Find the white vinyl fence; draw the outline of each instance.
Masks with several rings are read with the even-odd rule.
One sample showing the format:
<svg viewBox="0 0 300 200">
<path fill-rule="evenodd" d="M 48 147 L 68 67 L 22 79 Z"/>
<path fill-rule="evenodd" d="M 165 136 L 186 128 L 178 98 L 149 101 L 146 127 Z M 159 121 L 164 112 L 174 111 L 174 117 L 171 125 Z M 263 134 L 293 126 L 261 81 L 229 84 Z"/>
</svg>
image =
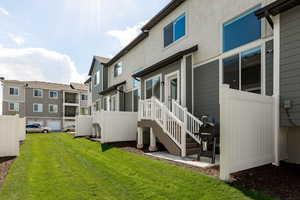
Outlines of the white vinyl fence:
<svg viewBox="0 0 300 200">
<path fill-rule="evenodd" d="M 19 151 L 20 141 L 26 140 L 25 139 L 26 135 L 25 126 L 25 118 L 19 118 L 19 116 L 0 116 L 0 157 L 4 157 L 17 156 L 19 155 Z"/>
<path fill-rule="evenodd" d="M 104 143 L 130 141 L 136 141 L 137 131 L 137 124 L 138 114 L 135 112 L 115 112 L 105 111 L 102 111 L 94 113 L 93 118 L 93 124 L 97 122 L 100 126 L 101 130 L 101 142 Z"/>
<path fill-rule="evenodd" d="M 84 136 L 88 136 L 92 135 L 92 116 L 84 115 L 78 115 L 76 116 L 75 131 L 75 136 L 80 137 Z"/>
<path fill-rule="evenodd" d="M 220 93 L 221 128 L 220 139 L 221 150 L 220 171 L 220 178 L 224 180 L 228 180 L 231 173 L 256 167 L 274 162 L 274 142 L 273 107 L 274 101 L 273 97 L 269 97 L 231 89 L 226 86 L 222 86 Z"/>
</svg>

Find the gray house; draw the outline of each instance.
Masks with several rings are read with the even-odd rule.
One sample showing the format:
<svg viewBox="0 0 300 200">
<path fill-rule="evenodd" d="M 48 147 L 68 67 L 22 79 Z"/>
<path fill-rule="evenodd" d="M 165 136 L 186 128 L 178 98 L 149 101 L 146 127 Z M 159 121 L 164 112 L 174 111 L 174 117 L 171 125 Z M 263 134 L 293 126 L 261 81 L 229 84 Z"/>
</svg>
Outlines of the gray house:
<svg viewBox="0 0 300 200">
<path fill-rule="evenodd" d="M 88 87 L 82 84 L 72 83 L 69 85 L 44 82 L 34 81 L 21 81 L 3 80 L 3 101 L 2 105 L 3 111 L 3 115 L 13 115 L 18 114 L 22 117 L 26 117 L 27 124 L 39 123 L 41 125 L 50 127 L 53 131 L 58 131 L 67 126 L 75 125 L 75 118 L 77 114 L 88 115 Z"/>
</svg>

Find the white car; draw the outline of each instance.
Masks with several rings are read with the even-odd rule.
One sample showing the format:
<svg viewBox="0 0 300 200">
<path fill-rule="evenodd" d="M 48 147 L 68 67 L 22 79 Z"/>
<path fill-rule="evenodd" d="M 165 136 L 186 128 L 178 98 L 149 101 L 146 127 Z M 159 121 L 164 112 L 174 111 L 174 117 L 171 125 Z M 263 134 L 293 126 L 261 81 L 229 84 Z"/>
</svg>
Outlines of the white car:
<svg viewBox="0 0 300 200">
<path fill-rule="evenodd" d="M 51 128 L 47 127 L 43 127 L 39 124 L 34 124 L 30 125 L 27 125 L 26 128 L 26 133 L 47 133 L 51 132 Z"/>
</svg>

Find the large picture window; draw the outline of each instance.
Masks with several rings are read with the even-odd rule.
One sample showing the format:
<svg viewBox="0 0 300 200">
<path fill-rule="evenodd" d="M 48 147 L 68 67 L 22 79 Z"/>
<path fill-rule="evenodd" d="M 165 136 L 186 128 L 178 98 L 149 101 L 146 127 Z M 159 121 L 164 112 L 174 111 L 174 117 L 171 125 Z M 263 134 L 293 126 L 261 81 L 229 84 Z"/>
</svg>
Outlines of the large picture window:
<svg viewBox="0 0 300 200">
<path fill-rule="evenodd" d="M 160 94 L 161 88 L 160 83 L 161 79 L 160 81 L 160 76 L 156 76 L 158 77 L 155 77 L 146 81 L 146 99 L 148 99 L 152 97 L 153 96 L 157 98 L 158 99 L 160 99 Z"/>
<path fill-rule="evenodd" d="M 262 86 L 261 79 L 262 64 L 261 62 L 262 58 L 261 53 L 261 47 L 252 49 L 224 59 L 223 62 L 223 83 L 229 85 L 231 89 L 236 89 L 254 93 L 261 94 L 261 90 Z"/>
<path fill-rule="evenodd" d="M 260 6 L 234 19 L 223 25 L 223 52 L 225 52 L 246 44 L 261 38 L 261 19 L 259 19 L 255 16 L 255 12 L 260 8 Z"/>
<path fill-rule="evenodd" d="M 185 36 L 186 34 L 186 16 L 187 15 L 183 14 L 174 21 L 166 26 L 165 25 L 164 32 L 164 47 L 166 47 L 168 46 L 177 40 Z"/>
</svg>

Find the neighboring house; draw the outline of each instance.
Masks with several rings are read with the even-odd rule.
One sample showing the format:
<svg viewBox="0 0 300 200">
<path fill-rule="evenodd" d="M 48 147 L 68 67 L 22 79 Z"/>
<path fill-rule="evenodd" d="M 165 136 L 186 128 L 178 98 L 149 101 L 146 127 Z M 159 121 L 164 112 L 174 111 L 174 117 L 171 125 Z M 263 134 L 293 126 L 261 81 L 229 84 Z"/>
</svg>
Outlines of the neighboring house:
<svg viewBox="0 0 300 200">
<path fill-rule="evenodd" d="M 83 115 L 88 114 L 87 99 L 88 101 L 87 86 L 82 84 L 72 83 L 69 85 L 44 82 L 34 81 L 18 81 L 4 80 L 3 83 L 4 87 L 3 92 L 3 115 L 13 115 L 18 114 L 22 117 L 26 117 L 27 124 L 39 123 L 40 124 L 51 128 L 55 131 L 59 131 L 64 127 L 75 124 L 75 119 L 76 115 L 81 114 Z"/>
<path fill-rule="evenodd" d="M 2 105 L 3 115 L 14 115 L 19 114 L 21 118 L 25 116 L 25 83 L 23 82 L 11 80 L 4 80 L 2 81 L 3 87 L 3 92 Z"/>
<path fill-rule="evenodd" d="M 243 1 L 229 0 L 210 1 L 188 0 L 173 0 L 146 24 L 142 29 L 142 33 L 108 62 L 102 64 L 102 69 L 107 69 L 107 78 L 100 80 L 103 84 L 107 81 L 107 89 L 103 88 L 101 92 L 92 90 L 93 96 L 98 94 L 101 104 L 97 106 L 109 111 L 139 111 L 138 127 L 138 147 L 142 148 L 145 143 L 145 134 L 150 136 L 150 150 L 156 150 L 156 139 L 163 143 L 169 152 L 178 155 L 184 156 L 198 152 L 199 148 L 190 143 L 192 139 L 197 143 L 201 143 L 195 134 L 202 123 L 199 119 L 203 116 L 208 116 L 211 121 L 215 123 L 221 138 L 221 177 L 227 179 L 230 173 L 270 163 L 278 165 L 280 160 L 300 164 L 299 157 L 300 149 L 298 144 L 300 131 L 299 86 L 299 27 L 299 1 L 291 0 L 247 0 Z M 94 78 L 95 74 L 90 73 Z"/>
<path fill-rule="evenodd" d="M 107 69 L 104 65 L 109 61 L 109 59 L 104 57 L 94 56 L 93 59 L 92 64 L 90 68 L 89 74 L 90 78 L 88 82 L 89 82 L 89 87 L 91 92 L 92 98 L 92 107 L 91 112 L 98 111 L 99 111 L 105 107 L 101 107 L 101 104 L 102 98 L 100 94 L 103 90 L 107 89 L 108 85 L 108 76 Z"/>
</svg>

